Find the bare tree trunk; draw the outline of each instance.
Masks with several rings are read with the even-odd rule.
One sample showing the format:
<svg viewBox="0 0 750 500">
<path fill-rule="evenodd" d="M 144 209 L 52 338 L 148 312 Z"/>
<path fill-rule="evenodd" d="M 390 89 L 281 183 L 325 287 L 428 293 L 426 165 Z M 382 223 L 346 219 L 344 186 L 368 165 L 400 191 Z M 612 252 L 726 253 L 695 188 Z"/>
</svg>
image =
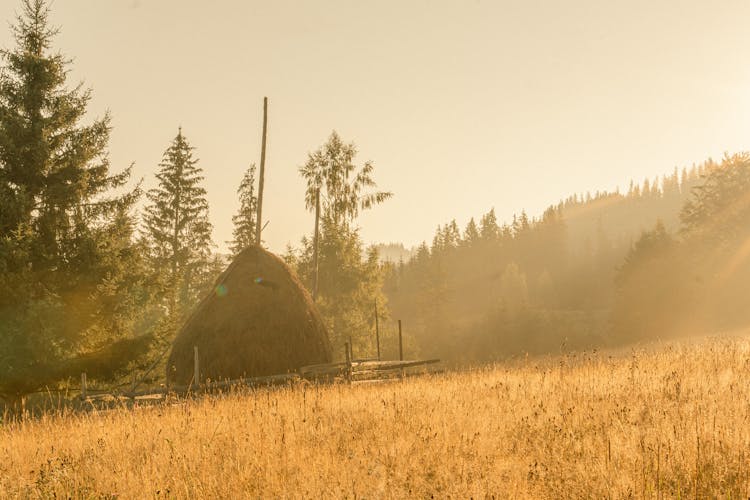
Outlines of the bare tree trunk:
<svg viewBox="0 0 750 500">
<path fill-rule="evenodd" d="M 314 302 L 316 301 L 318 292 L 318 272 L 319 268 L 318 263 L 319 230 L 320 206 L 320 188 L 316 192 L 316 201 L 315 224 L 313 250 L 313 288 L 312 293 Z"/>
</svg>

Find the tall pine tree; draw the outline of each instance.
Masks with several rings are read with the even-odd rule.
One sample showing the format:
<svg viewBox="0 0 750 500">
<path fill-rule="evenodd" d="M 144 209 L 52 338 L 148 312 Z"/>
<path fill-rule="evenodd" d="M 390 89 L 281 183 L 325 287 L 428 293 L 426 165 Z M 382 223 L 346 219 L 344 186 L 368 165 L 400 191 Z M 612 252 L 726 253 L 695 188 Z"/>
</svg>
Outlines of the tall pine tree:
<svg viewBox="0 0 750 500">
<path fill-rule="evenodd" d="M 56 30 L 48 26 L 49 7 L 45 0 L 24 0 L 22 12 L 12 29 L 16 43 L 15 49 L 1 52 L 3 66 L 0 72 L 0 396 L 13 399 L 84 371 L 99 378 L 113 377 L 120 368 L 144 349 L 143 340 L 132 337 L 147 293 L 139 276 L 140 252 L 133 246 L 131 209 L 140 192 L 137 188 L 119 196 L 130 178 L 130 169 L 112 174 L 107 153 L 110 130 L 110 116 L 82 124 L 91 93 L 80 86 L 66 88 L 69 61 L 51 49 Z"/>
<path fill-rule="evenodd" d="M 209 221 L 206 191 L 200 184 L 203 180 L 202 171 L 193 155 L 194 148 L 189 145 L 180 127 L 177 135 L 163 155 L 159 171 L 156 175 L 159 182 L 158 187 L 149 190 L 147 194 L 149 204 L 146 208 L 144 218 L 146 236 L 152 268 L 161 278 L 163 296 L 171 319 L 177 321 L 186 309 L 193 305 L 211 278 L 211 234 L 212 226 Z"/>
</svg>

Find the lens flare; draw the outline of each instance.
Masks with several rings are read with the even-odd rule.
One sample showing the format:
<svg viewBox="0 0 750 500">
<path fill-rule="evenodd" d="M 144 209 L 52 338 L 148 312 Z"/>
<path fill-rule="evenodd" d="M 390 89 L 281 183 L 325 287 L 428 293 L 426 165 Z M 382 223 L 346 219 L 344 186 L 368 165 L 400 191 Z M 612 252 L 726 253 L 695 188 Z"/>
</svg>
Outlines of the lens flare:
<svg viewBox="0 0 750 500">
<path fill-rule="evenodd" d="M 216 287 L 215 292 L 218 297 L 222 297 L 226 296 L 228 292 L 227 288 L 224 284 L 220 284 Z"/>
</svg>

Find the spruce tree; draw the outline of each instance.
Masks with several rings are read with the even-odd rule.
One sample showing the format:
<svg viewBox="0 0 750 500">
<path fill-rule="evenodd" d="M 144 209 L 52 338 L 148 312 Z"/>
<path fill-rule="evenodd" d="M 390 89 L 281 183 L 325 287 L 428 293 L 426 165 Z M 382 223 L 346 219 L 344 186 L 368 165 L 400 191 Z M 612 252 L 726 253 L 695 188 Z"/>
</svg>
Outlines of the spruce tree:
<svg viewBox="0 0 750 500">
<path fill-rule="evenodd" d="M 480 221 L 480 229 L 479 229 L 481 238 L 486 241 L 495 241 L 499 235 L 499 228 L 497 222 L 497 218 L 495 214 L 494 207 L 487 214 L 483 215 Z"/>
<path fill-rule="evenodd" d="M 459 246 L 461 239 L 460 231 L 456 222 L 454 218 L 450 223 L 445 225 L 444 232 L 444 243 L 447 248 L 455 248 Z"/>
<path fill-rule="evenodd" d="M 255 164 L 252 164 L 245 172 L 237 192 L 240 200 L 240 207 L 237 213 L 232 219 L 234 225 L 233 234 L 233 239 L 230 243 L 230 249 L 234 257 L 244 249 L 254 244 L 256 236 L 257 196 L 255 193 Z"/>
<path fill-rule="evenodd" d="M 45 0 L 25 0 L 13 30 L 17 47 L 1 52 L 2 64 L 0 72 L 0 396 L 13 399 L 86 370 L 90 376 L 109 378 L 140 352 L 143 342 L 133 336 L 146 293 L 138 274 L 140 254 L 133 245 L 131 208 L 139 195 L 138 188 L 119 196 L 130 178 L 130 169 L 112 174 L 107 153 L 110 130 L 109 115 L 84 125 L 83 121 L 91 94 L 80 85 L 70 89 L 65 86 L 70 62 L 51 48 L 56 30 L 48 25 L 49 7 Z"/>
<path fill-rule="evenodd" d="M 479 230 L 473 216 L 468 223 L 465 229 L 463 239 L 464 245 L 470 247 L 475 245 L 479 241 L 480 237 Z"/>
<path fill-rule="evenodd" d="M 152 268 L 161 278 L 163 298 L 166 302 L 169 317 L 175 320 L 179 319 L 184 311 L 193 305 L 210 280 L 213 268 L 211 257 L 212 242 L 211 237 L 212 226 L 209 221 L 206 191 L 200 184 L 203 180 L 202 171 L 193 155 L 194 148 L 190 146 L 180 128 L 177 135 L 164 153 L 157 176 L 159 186 L 148 191 L 147 196 L 149 203 L 144 213 L 145 233 Z"/>
</svg>

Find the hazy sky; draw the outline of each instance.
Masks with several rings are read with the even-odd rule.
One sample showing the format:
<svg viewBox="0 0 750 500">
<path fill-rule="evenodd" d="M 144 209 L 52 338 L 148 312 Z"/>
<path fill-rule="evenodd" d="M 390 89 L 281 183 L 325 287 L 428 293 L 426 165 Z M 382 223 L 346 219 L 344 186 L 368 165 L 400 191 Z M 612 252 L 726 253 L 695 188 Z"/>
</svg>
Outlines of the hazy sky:
<svg viewBox="0 0 750 500">
<path fill-rule="evenodd" d="M 222 248 L 231 235 L 231 217 L 237 207 L 235 190 L 248 163 L 259 161 L 263 95 L 270 97 L 265 216 L 271 221 L 263 236 L 272 250 L 281 251 L 313 228 L 312 216 L 305 211 L 298 167 L 336 129 L 344 139 L 358 144 L 360 162 L 372 159 L 379 187 L 395 192 L 394 198 L 359 219 L 365 242 L 403 242 L 409 246 L 431 238 L 437 225 L 456 218 L 460 225 L 494 207 L 502 221 L 525 208 L 531 216 L 573 192 L 607 190 L 723 154 L 750 148 L 750 29 L 750 1 L 630 1 L 354 1 L 56 0 L 51 20 L 62 29 L 55 46 L 74 60 L 70 83 L 83 81 L 93 89 L 92 116 L 111 110 L 114 128 L 110 148 L 113 166 L 119 169 L 135 161 L 135 174 L 151 188 L 160 157 L 181 126 L 204 167 L 215 240 Z M 20 5 L 14 0 L 0 1 L 0 19 L 10 21 Z M 0 47 L 13 47 L 8 28 L 0 31 Z"/>
</svg>

